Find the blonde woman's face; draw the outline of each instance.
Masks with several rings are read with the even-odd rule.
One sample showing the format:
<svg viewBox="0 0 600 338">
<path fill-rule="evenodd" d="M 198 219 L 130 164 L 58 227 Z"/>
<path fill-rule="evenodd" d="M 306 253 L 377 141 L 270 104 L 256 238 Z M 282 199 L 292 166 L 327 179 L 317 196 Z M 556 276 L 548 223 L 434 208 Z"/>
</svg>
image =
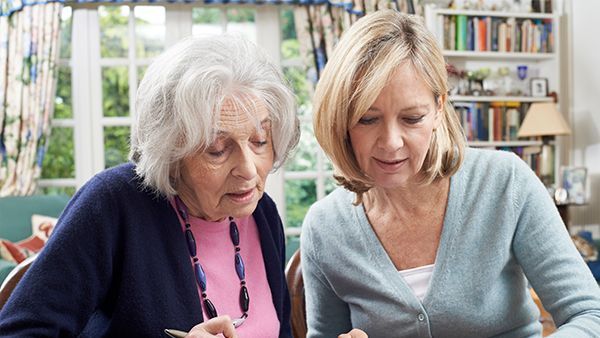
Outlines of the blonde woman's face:
<svg viewBox="0 0 600 338">
<path fill-rule="evenodd" d="M 414 183 L 423 164 L 430 145 L 433 131 L 439 125 L 441 117 L 443 104 L 436 101 L 432 92 L 410 63 L 405 62 L 396 69 L 389 82 L 380 93 L 370 108 L 360 119 L 356 125 L 350 128 L 349 133 L 354 154 L 362 171 L 374 180 L 374 186 L 384 188 L 406 187 Z"/>
<path fill-rule="evenodd" d="M 249 104 L 256 106 L 249 113 L 236 108 L 232 101 L 226 101 L 221 111 L 217 137 L 207 150 L 185 158 L 182 163 L 181 180 L 178 190 L 180 196 L 189 208 L 192 215 L 213 221 L 220 220 L 228 216 L 241 217 L 252 214 L 264 192 L 265 180 L 273 165 L 274 156 L 271 133 L 271 122 L 266 107 L 261 103 Z"/>
</svg>

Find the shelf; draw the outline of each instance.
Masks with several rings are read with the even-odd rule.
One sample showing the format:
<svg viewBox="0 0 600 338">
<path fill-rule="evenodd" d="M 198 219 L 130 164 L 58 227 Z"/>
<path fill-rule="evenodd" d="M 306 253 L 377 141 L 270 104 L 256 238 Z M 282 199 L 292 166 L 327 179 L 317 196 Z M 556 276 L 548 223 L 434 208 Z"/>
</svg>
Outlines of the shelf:
<svg viewBox="0 0 600 338">
<path fill-rule="evenodd" d="M 534 53 L 512 52 L 499 52 L 489 51 L 485 52 L 475 51 L 464 51 L 444 50 L 442 55 L 449 57 L 461 58 L 478 59 L 503 60 L 546 60 L 556 58 L 555 53 Z"/>
<path fill-rule="evenodd" d="M 515 147 L 536 146 L 541 146 L 543 141 L 468 141 L 468 145 L 471 147 Z"/>
<path fill-rule="evenodd" d="M 465 10 L 443 9 L 436 9 L 434 14 L 441 15 L 461 15 L 482 17 L 486 16 L 495 17 L 518 18 L 541 19 L 555 19 L 559 17 L 551 13 L 528 13 L 510 12 L 488 11 Z"/>
<path fill-rule="evenodd" d="M 540 97 L 518 96 L 469 96 L 456 95 L 448 97 L 451 102 L 460 102 L 464 101 L 473 102 L 553 102 L 554 98 L 552 97 Z"/>
<path fill-rule="evenodd" d="M 461 70 L 472 71 L 483 68 L 508 67 L 514 75 L 517 66 L 526 65 L 531 69 L 535 69 L 535 77 L 547 78 L 548 91 L 559 91 L 562 87 L 561 74 L 565 73 L 562 59 L 561 29 L 563 16 L 562 12 L 546 13 L 531 13 L 507 11 L 447 9 L 429 4 L 425 6 L 424 14 L 427 27 L 436 36 L 439 47 L 446 48 L 442 52 L 446 62 L 451 63 Z M 554 102 L 554 97 L 451 95 L 448 99 L 455 107 L 466 135 L 471 139 L 484 141 L 469 141 L 468 146 L 476 148 L 488 148 L 509 150 L 521 157 L 534 171 L 539 172 L 542 163 L 541 158 L 542 141 L 534 138 L 517 139 L 514 132 L 520 128 L 520 124 L 516 122 L 516 112 L 502 107 L 517 103 L 514 107 L 521 122 L 527 113 L 527 105 L 536 102 Z M 557 172 L 560 156 L 556 151 L 553 169 Z M 561 102 L 568 102 L 564 93 L 561 97 Z M 499 120 L 498 117 L 506 113 L 506 119 Z M 485 141 L 492 138 L 499 141 Z M 528 82 L 534 73 L 531 71 Z M 555 174 L 550 180 L 557 179 Z M 456 50 L 459 45 L 462 50 Z"/>
</svg>

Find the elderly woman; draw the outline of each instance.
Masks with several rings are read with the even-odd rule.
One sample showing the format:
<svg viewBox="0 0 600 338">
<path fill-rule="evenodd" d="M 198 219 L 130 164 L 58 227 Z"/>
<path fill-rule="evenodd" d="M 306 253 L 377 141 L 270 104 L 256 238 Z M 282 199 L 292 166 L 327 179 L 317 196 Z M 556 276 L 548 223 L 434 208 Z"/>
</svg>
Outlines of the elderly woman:
<svg viewBox="0 0 600 338">
<path fill-rule="evenodd" d="M 252 44 L 240 38 L 222 37 L 183 40 L 157 58 L 149 68 L 139 87 L 136 104 L 137 112 L 131 135 L 131 163 L 109 169 L 95 176 L 77 192 L 63 213 L 51 238 L 0 313 L 0 331 L 4 335 L 26 336 L 159 337 L 168 329 L 190 331 L 189 336 L 208 337 L 219 334 L 229 337 L 290 337 L 289 302 L 284 273 L 284 234 L 275 204 L 264 191 L 266 177 L 273 168 L 281 166 L 299 138 L 294 96 L 286 86 L 279 70 Z"/>
<path fill-rule="evenodd" d="M 418 18 L 393 11 L 381 11 L 359 19 L 341 39 L 323 72 L 314 97 L 314 125 L 317 139 L 334 164 L 342 187 L 312 206 L 304 221 L 301 247 L 309 337 L 334 337 L 357 328 L 344 337 L 365 336 L 359 329 L 374 337 L 540 337 L 539 312 L 530 295 L 528 283 L 533 287 L 555 320 L 560 337 L 597 337 L 600 330 L 600 290 L 573 245 L 556 209 L 543 185 L 522 160 L 508 152 L 468 149 L 457 117 L 447 99 L 447 76 L 444 59 L 435 39 Z"/>
</svg>

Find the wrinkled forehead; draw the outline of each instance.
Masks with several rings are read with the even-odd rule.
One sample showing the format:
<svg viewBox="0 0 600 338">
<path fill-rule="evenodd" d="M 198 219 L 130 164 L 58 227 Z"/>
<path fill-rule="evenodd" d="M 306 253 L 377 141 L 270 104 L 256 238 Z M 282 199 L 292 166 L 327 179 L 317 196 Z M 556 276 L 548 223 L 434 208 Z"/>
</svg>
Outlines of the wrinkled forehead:
<svg viewBox="0 0 600 338">
<path fill-rule="evenodd" d="M 224 100 L 221 106 L 219 117 L 215 130 L 216 135 L 225 133 L 228 134 L 241 134 L 252 133 L 256 131 L 260 131 L 270 126 L 269 112 L 266 105 L 262 99 L 254 97 L 245 96 L 241 98 L 237 97 L 231 97 Z"/>
</svg>

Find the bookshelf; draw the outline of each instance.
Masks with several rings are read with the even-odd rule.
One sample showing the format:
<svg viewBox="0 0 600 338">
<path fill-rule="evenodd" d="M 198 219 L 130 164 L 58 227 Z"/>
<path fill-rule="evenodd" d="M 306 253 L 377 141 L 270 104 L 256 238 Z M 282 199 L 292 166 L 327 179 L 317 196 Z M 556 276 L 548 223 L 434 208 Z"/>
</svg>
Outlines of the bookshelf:
<svg viewBox="0 0 600 338">
<path fill-rule="evenodd" d="M 530 103 L 535 102 L 552 102 L 554 98 L 550 97 L 542 97 L 504 96 L 479 96 L 457 95 L 453 95 L 449 98 L 452 102 L 456 101 L 485 102 L 526 102 Z"/>
<path fill-rule="evenodd" d="M 437 15 L 460 15 L 484 17 L 516 18 L 543 19 L 554 19 L 556 15 L 549 13 L 515 13 L 495 11 L 487 11 L 467 10 L 445 9 L 435 9 Z"/>
<path fill-rule="evenodd" d="M 434 5 L 425 5 L 425 23 L 437 38 L 447 62 L 457 71 L 454 80 L 461 83 L 451 83 L 451 94 L 449 99 L 453 104 L 465 130 L 469 146 L 475 147 L 499 149 L 515 152 L 537 172 L 540 164 L 539 154 L 543 142 L 535 139 L 520 139 L 516 135 L 531 103 L 538 102 L 553 102 L 554 97 L 549 95 L 533 95 L 532 79 L 542 79 L 546 84 L 546 93 L 559 94 L 561 83 L 560 22 L 561 16 L 555 13 L 527 13 L 467 10 L 438 8 Z M 556 152 L 554 170 L 554 182 L 556 182 L 559 164 L 559 156 Z"/>
<path fill-rule="evenodd" d="M 486 51 L 466 51 L 448 50 L 444 50 L 443 54 L 448 57 L 459 58 L 463 58 L 489 60 L 496 60 L 500 61 L 505 60 L 510 60 L 510 59 L 518 61 L 520 60 L 524 61 L 529 60 L 542 60 L 553 59 L 555 56 L 551 53 L 538 54 L 518 52 L 508 52 Z"/>
</svg>

